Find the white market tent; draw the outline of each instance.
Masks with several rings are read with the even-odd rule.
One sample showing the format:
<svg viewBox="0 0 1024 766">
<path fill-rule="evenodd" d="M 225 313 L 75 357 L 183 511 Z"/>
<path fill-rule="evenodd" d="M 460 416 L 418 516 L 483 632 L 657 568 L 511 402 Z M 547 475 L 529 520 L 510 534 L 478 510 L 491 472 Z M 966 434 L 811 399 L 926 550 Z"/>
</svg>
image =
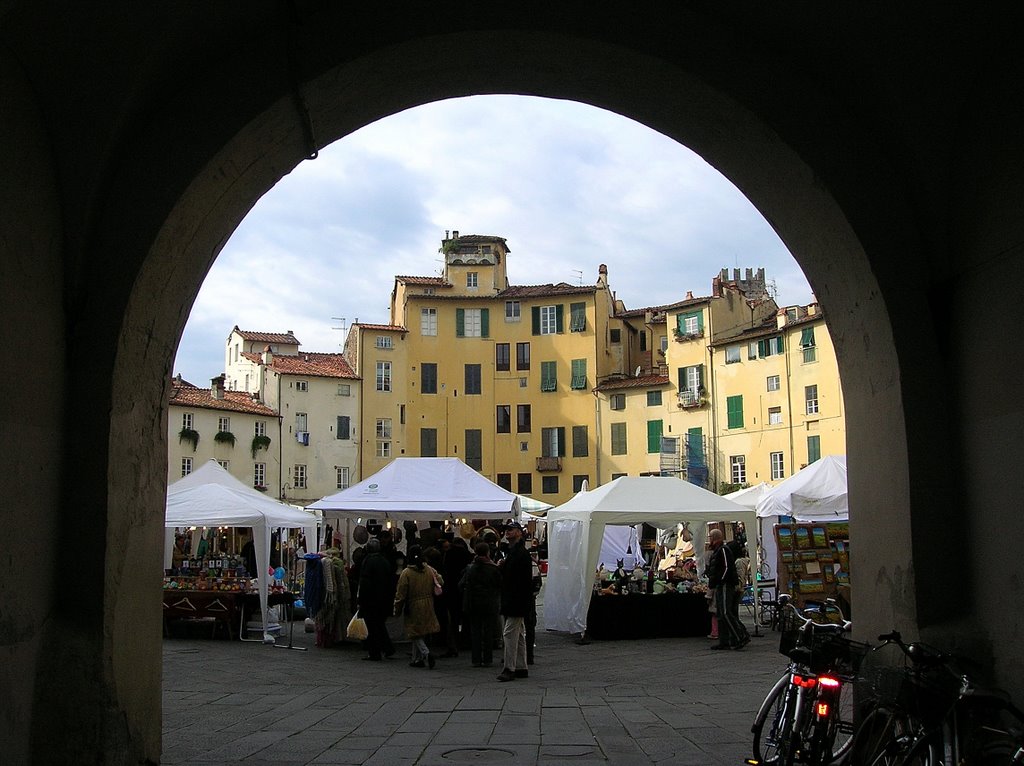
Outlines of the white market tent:
<svg viewBox="0 0 1024 766">
<path fill-rule="evenodd" d="M 845 456 L 826 456 L 812 463 L 766 492 L 756 504 L 763 556 L 774 568 L 778 557 L 773 527 L 779 516 L 789 516 L 798 521 L 848 521 L 849 509 L 847 491 L 847 468 Z M 762 524 L 767 531 L 761 535 Z"/>
<path fill-rule="evenodd" d="M 633 525 L 645 522 L 661 528 L 688 521 L 695 527 L 694 549 L 703 550 L 704 521 L 743 521 L 748 528 L 753 528 L 757 517 L 753 511 L 695 485 L 673 477 L 621 477 L 592 491 L 580 492 L 568 502 L 548 512 L 549 534 L 548 541 L 549 565 L 544 608 L 545 625 L 548 629 L 579 633 L 584 632 L 594 579 L 606 525 Z"/>
<path fill-rule="evenodd" d="M 787 515 L 798 521 L 845 520 L 849 518 L 849 509 L 847 491 L 847 468 L 845 456 L 826 456 L 809 465 L 771 489 L 757 504 L 756 509 L 759 517 Z"/>
<path fill-rule="evenodd" d="M 258 572 L 259 594 L 264 627 L 268 625 L 268 576 L 271 533 L 274 528 L 303 528 L 308 540 L 316 540 L 316 517 L 307 512 L 268 497 L 234 478 L 212 458 L 195 471 L 168 486 L 165 514 L 165 568 L 170 567 L 174 528 L 230 526 L 235 527 L 251 527 Z M 264 641 L 272 643 L 274 639 L 265 632 Z"/>
<path fill-rule="evenodd" d="M 462 518 L 475 519 L 517 519 L 520 515 L 520 501 L 517 495 L 498 486 L 456 458 L 397 458 L 375 474 L 351 487 L 320 499 L 306 508 L 323 511 L 326 517 L 353 519 L 359 517 L 371 518 L 381 521 L 426 521 Z"/>
</svg>

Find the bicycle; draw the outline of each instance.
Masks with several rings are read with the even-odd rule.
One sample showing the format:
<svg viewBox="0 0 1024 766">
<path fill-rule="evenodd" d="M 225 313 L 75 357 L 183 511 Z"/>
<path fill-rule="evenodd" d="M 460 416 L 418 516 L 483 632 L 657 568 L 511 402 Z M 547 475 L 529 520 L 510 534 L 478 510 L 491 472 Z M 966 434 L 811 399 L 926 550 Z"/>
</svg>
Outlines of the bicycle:
<svg viewBox="0 0 1024 766">
<path fill-rule="evenodd" d="M 779 596 L 781 629 L 780 652 L 790 658 L 790 664 L 765 698 L 752 725 L 754 757 L 745 762 L 773 766 L 791 766 L 798 763 L 816 766 L 839 763 L 852 747 L 853 723 L 852 683 L 861 659 L 871 647 L 845 638 L 851 626 L 833 600 L 829 599 L 818 608 L 799 612 L 785 593 Z M 831 613 L 837 615 L 839 621 L 834 623 Z"/>
<path fill-rule="evenodd" d="M 905 643 L 897 630 L 879 637 L 880 644 L 874 651 L 894 645 L 901 651 L 903 663 L 893 665 L 883 664 L 858 678 L 860 696 L 874 707 L 864 718 L 857 730 L 851 754 L 851 766 L 1019 766 L 1024 764 L 1024 712 L 1014 706 L 1003 690 L 982 688 L 960 669 L 960 659 L 919 643 Z"/>
</svg>

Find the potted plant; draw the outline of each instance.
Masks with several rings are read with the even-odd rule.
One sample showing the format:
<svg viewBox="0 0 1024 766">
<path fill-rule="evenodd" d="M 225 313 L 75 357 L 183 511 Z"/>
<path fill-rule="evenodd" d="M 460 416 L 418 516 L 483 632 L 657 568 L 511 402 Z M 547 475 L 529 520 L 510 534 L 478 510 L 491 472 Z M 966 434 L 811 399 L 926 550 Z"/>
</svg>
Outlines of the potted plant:
<svg viewBox="0 0 1024 766">
<path fill-rule="evenodd" d="M 182 428 L 179 434 L 179 443 L 184 442 L 191 442 L 194 453 L 196 451 L 200 438 L 199 434 L 196 430 L 189 428 Z"/>
<path fill-rule="evenodd" d="M 233 447 L 235 443 L 235 437 L 232 432 L 226 431 L 220 431 L 215 434 L 214 439 L 215 443 L 223 443 L 228 444 Z"/>
<path fill-rule="evenodd" d="M 253 438 L 251 446 L 252 457 L 255 458 L 257 453 L 260 449 L 268 449 L 271 443 L 270 437 L 263 435 L 258 435 Z"/>
</svg>

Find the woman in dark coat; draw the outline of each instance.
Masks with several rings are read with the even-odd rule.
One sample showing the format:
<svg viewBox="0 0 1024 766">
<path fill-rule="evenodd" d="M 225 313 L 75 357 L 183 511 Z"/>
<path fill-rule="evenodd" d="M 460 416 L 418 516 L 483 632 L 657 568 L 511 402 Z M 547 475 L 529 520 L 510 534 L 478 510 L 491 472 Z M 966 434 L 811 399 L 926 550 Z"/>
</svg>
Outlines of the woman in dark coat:
<svg viewBox="0 0 1024 766">
<path fill-rule="evenodd" d="M 476 556 L 466 569 L 461 583 L 463 599 L 462 604 L 464 614 L 468 617 L 471 639 L 472 667 L 484 667 L 493 665 L 493 651 L 495 639 L 495 631 L 501 603 L 501 574 L 497 566 L 490 558 L 490 546 L 485 542 L 479 542 L 476 547 Z"/>
</svg>

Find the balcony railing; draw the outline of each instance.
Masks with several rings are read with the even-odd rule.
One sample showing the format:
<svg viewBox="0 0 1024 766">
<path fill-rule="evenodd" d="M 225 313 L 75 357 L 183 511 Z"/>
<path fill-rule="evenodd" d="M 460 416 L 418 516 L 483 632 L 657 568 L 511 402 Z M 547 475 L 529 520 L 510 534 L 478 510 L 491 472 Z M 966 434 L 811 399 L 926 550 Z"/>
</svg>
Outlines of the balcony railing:
<svg viewBox="0 0 1024 766">
<path fill-rule="evenodd" d="M 536 470 L 539 472 L 558 472 L 562 471 L 561 460 L 558 456 L 553 457 L 540 457 L 536 458 Z"/>
<path fill-rule="evenodd" d="M 695 408 L 700 407 L 706 404 L 706 398 L 702 391 L 685 389 L 678 392 L 678 396 L 679 406 L 683 408 Z"/>
</svg>

